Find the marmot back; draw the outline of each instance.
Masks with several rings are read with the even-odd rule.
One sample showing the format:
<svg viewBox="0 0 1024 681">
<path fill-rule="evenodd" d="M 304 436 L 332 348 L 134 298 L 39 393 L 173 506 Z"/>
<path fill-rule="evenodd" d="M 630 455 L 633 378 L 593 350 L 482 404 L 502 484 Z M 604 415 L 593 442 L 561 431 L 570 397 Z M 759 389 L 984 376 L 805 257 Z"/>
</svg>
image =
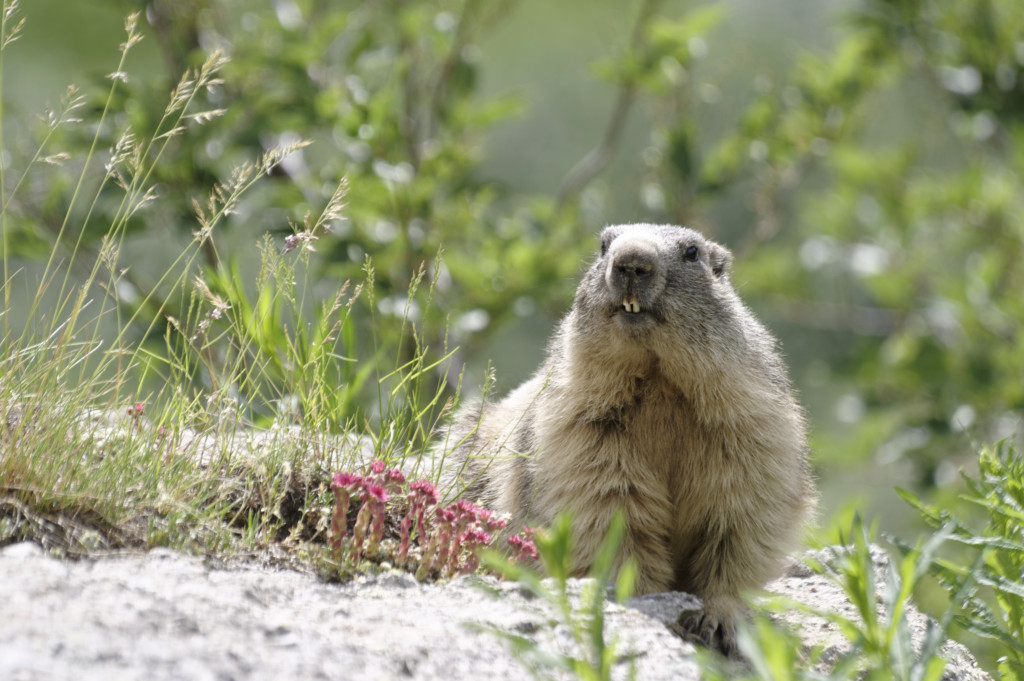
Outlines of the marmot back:
<svg viewBox="0 0 1024 681">
<path fill-rule="evenodd" d="M 576 571 L 585 574 L 617 508 L 623 510 L 628 523 L 622 559 L 631 554 L 638 562 L 638 593 L 681 590 L 701 597 L 705 610 L 679 622 L 687 635 L 729 653 L 734 650 L 733 622 L 741 610 L 740 592 L 761 587 L 779 573 L 785 552 L 795 545 L 815 497 L 808 469 L 804 421 L 774 339 L 740 301 L 729 280 L 730 252 L 693 230 L 676 226 L 625 225 L 604 229 L 600 251 L 578 286 L 573 307 L 551 340 L 546 360 L 533 377 L 499 402 L 462 408 L 439 448 L 454 448 L 450 455 L 458 465 L 446 464 L 450 481 L 469 498 L 511 515 L 510 528 L 550 522 L 562 509 L 573 513 Z"/>
</svg>

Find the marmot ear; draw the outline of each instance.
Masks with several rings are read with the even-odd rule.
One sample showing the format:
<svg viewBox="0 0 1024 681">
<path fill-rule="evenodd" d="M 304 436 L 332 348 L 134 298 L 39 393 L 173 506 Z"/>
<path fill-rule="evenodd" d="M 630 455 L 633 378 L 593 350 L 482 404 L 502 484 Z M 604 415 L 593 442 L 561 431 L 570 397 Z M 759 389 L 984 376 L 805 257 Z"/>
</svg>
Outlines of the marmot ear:
<svg viewBox="0 0 1024 681">
<path fill-rule="evenodd" d="M 724 278 L 728 274 L 732 259 L 732 255 L 730 251 L 724 247 L 714 243 L 709 243 L 709 261 L 714 275 L 719 278 Z"/>
</svg>

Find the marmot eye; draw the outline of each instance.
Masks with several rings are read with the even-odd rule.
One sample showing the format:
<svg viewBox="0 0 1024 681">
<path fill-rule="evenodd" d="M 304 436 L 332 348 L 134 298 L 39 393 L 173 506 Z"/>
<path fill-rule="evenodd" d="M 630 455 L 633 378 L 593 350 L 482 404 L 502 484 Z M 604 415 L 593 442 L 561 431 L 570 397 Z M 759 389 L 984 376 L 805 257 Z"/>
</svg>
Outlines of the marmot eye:
<svg viewBox="0 0 1024 681">
<path fill-rule="evenodd" d="M 698 257 L 698 247 L 690 245 L 686 250 L 684 254 L 684 260 L 689 261 L 696 261 Z"/>
<path fill-rule="evenodd" d="M 607 253 L 608 248 L 608 244 L 607 240 L 602 240 L 601 243 L 601 256 L 605 256 Z"/>
</svg>

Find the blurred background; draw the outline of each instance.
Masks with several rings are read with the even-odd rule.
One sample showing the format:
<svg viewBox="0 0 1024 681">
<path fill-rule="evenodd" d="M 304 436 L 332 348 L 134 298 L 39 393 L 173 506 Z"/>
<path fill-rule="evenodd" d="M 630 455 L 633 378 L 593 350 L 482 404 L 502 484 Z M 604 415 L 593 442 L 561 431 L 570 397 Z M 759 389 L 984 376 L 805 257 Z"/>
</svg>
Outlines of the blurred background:
<svg viewBox="0 0 1024 681">
<path fill-rule="evenodd" d="M 349 186 L 341 216 L 315 228 L 311 295 L 328 300 L 343 280 L 363 281 L 366 256 L 374 263 L 375 296 L 363 298 L 357 337 L 378 342 L 409 334 L 408 317 L 436 355 L 458 345 L 448 382 L 462 369 L 462 392 L 477 395 L 491 366 L 499 394 L 512 388 L 540 364 L 550 329 L 571 303 L 575 283 L 603 225 L 631 221 L 692 225 L 735 251 L 734 284 L 759 317 L 779 336 L 810 418 L 825 526 L 856 509 L 890 531 L 907 532 L 918 516 L 892 493 L 898 484 L 940 499 L 958 492 L 958 469 L 973 462 L 980 445 L 1017 436 L 1024 407 L 1024 204 L 1024 5 L 1017 0 L 725 0 L 718 2 L 594 0 L 382 0 L 369 2 L 202 0 L 31 0 L 18 10 L 25 24 L 3 61 L 3 180 L 9 191 L 23 168 L 33 168 L 5 210 L 5 262 L 24 273 L 29 290 L 50 253 L 75 243 L 95 260 L 120 198 L 101 190 L 96 204 L 71 204 L 81 154 L 97 135 L 101 155 L 127 130 L 155 131 L 179 77 L 219 50 L 231 60 L 199 97 L 208 116 L 194 116 L 153 167 L 154 200 L 127 221 L 117 304 L 137 313 L 145 300 L 185 306 L 160 281 L 198 229 L 193 206 L 240 163 L 278 146 L 309 139 L 243 199 L 203 249 L 197 272 L 236 272 L 253 288 L 264 233 L 281 242 L 321 211 L 344 176 Z M 66 126 L 47 125 L 71 83 L 85 102 Z M 117 67 L 126 14 L 139 11 L 139 43 Z M 165 310 L 140 327 L 137 340 L 161 352 Z M 29 161 L 46 135 L 50 164 Z M 7 313 L 24 326 L 26 313 L 16 295 Z M 421 264 L 431 285 L 407 293 Z M 354 355 L 369 363 L 380 359 L 365 340 Z M 70 210 L 71 229 L 59 230 Z"/>
</svg>

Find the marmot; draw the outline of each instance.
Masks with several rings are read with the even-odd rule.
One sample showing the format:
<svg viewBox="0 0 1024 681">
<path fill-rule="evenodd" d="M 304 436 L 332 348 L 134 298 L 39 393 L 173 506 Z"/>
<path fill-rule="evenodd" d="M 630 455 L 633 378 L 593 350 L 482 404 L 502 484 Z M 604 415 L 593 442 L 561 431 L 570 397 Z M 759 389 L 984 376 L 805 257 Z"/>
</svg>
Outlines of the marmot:
<svg viewBox="0 0 1024 681">
<path fill-rule="evenodd" d="M 774 339 L 739 299 L 729 280 L 730 251 L 691 229 L 673 226 L 634 224 L 608 227 L 600 235 L 600 251 L 582 278 L 572 307 L 549 344 L 546 361 L 530 379 L 499 402 L 471 405 L 459 411 L 438 450 L 452 449 L 447 465 L 449 481 L 467 497 L 511 515 L 509 528 L 550 522 L 562 509 L 572 511 L 576 570 L 585 573 L 616 509 L 622 508 L 628 524 L 622 552 L 638 561 L 637 593 L 682 590 L 700 596 L 705 610 L 683 616 L 678 625 L 687 636 L 729 654 L 735 651 L 734 621 L 741 611 L 740 592 L 761 587 L 780 572 L 785 552 L 795 544 L 815 497 L 807 460 L 805 424 Z"/>
</svg>

